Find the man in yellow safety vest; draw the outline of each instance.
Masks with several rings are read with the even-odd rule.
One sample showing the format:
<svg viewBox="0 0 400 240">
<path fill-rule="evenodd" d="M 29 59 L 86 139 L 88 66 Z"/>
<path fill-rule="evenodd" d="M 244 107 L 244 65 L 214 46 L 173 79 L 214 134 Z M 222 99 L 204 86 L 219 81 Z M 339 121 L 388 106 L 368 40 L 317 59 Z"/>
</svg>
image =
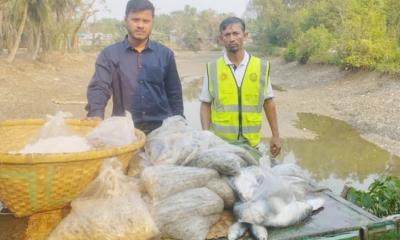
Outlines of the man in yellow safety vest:
<svg viewBox="0 0 400 240">
<path fill-rule="evenodd" d="M 252 147 L 256 147 L 260 142 L 261 136 L 262 112 L 265 111 L 270 127 L 272 134 L 270 145 L 270 152 L 273 157 L 277 156 L 280 152 L 281 148 L 277 119 L 277 114 L 275 104 L 273 100 L 273 93 L 269 76 L 270 66 L 269 62 L 248 54 L 244 48 L 244 43 L 249 34 L 245 31 L 245 24 L 242 19 L 235 17 L 230 17 L 222 21 L 219 28 L 220 32 L 219 40 L 224 45 L 225 49 L 224 55 L 216 60 L 207 64 L 207 71 L 205 75 L 201 94 L 199 98 L 201 102 L 201 122 L 203 130 L 210 130 L 223 139 L 232 142 L 245 142 Z"/>
</svg>

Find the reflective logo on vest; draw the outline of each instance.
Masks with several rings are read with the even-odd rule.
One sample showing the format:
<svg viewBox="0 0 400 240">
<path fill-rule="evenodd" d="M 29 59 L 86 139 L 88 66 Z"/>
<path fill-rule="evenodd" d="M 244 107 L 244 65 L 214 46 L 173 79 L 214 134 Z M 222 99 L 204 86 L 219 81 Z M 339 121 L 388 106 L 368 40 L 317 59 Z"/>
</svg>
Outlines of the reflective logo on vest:
<svg viewBox="0 0 400 240">
<path fill-rule="evenodd" d="M 226 80 L 228 77 L 229 76 L 225 73 L 221 73 L 223 74 L 220 74 L 220 80 Z"/>
<path fill-rule="evenodd" d="M 254 82 L 257 81 L 258 77 L 258 74 L 256 73 L 251 73 L 250 76 L 250 80 Z"/>
</svg>

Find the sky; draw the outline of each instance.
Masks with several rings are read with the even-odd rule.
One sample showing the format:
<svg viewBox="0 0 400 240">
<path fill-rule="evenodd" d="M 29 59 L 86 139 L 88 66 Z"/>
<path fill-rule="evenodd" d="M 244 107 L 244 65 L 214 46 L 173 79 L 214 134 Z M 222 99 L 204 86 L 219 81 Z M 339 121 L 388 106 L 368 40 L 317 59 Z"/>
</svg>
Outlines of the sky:
<svg viewBox="0 0 400 240">
<path fill-rule="evenodd" d="M 233 13 L 239 17 L 244 13 L 246 6 L 249 0 L 150 0 L 154 5 L 156 10 L 156 14 L 165 13 L 169 13 L 173 11 L 179 10 L 183 10 L 185 5 L 189 5 L 199 10 L 212 9 L 220 13 Z M 126 4 L 129 0 L 105 0 L 107 9 L 98 6 L 99 11 L 96 15 L 97 18 L 112 18 L 123 19 L 125 10 Z"/>
</svg>

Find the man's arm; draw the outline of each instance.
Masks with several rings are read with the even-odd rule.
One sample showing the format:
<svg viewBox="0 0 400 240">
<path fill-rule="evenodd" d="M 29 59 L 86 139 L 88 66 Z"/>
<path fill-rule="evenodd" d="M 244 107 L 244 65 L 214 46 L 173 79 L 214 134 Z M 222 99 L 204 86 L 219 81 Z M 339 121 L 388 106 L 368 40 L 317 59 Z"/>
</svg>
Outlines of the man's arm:
<svg viewBox="0 0 400 240">
<path fill-rule="evenodd" d="M 279 133 L 277 117 L 277 113 L 275 104 L 273 100 L 273 98 L 269 98 L 264 101 L 264 105 L 263 105 L 266 115 L 272 134 L 270 145 L 270 151 L 273 157 L 275 157 L 280 153 L 281 149 L 281 145 L 279 137 Z"/>
<path fill-rule="evenodd" d="M 112 94 L 112 85 L 111 87 L 112 79 L 112 68 L 109 63 L 106 56 L 104 51 L 99 54 L 99 55 L 96 61 L 95 72 L 89 84 L 87 91 L 87 97 L 88 103 L 86 107 L 87 112 L 87 117 L 92 118 L 104 118 L 104 114 L 107 103 L 109 99 Z"/>
<path fill-rule="evenodd" d="M 211 118 L 211 103 L 203 102 L 201 102 L 200 111 L 200 116 L 202 128 L 204 130 L 209 130 L 210 126 Z"/>
<path fill-rule="evenodd" d="M 173 115 L 179 115 L 184 116 L 183 113 L 183 108 L 182 89 L 181 82 L 178 74 L 176 65 L 175 58 L 172 52 L 170 53 L 169 60 L 166 75 L 165 84 L 166 92 L 168 99 L 169 104 Z"/>
<path fill-rule="evenodd" d="M 199 99 L 201 103 L 200 110 L 200 118 L 203 131 L 204 130 L 208 130 L 210 129 L 211 117 L 211 108 L 212 96 L 210 95 L 208 83 L 208 78 L 207 69 L 204 75 L 201 92 L 199 96 Z"/>
</svg>

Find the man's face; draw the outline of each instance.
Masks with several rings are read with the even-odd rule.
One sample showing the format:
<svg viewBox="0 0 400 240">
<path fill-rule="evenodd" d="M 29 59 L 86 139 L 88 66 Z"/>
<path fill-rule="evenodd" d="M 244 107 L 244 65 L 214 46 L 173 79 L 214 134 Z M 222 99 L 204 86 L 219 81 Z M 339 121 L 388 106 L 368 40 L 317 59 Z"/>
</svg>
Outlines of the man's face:
<svg viewBox="0 0 400 240">
<path fill-rule="evenodd" d="M 220 35 L 220 40 L 228 52 L 236 53 L 238 51 L 243 49 L 244 43 L 247 38 L 247 32 L 243 32 L 240 23 L 237 23 L 229 25 L 222 32 Z"/>
<path fill-rule="evenodd" d="M 139 41 L 142 41 L 147 40 L 152 30 L 153 20 L 152 10 L 142 10 L 144 11 L 130 12 L 127 17 L 126 15 L 126 20 L 125 18 L 128 33 L 132 38 Z"/>
</svg>

